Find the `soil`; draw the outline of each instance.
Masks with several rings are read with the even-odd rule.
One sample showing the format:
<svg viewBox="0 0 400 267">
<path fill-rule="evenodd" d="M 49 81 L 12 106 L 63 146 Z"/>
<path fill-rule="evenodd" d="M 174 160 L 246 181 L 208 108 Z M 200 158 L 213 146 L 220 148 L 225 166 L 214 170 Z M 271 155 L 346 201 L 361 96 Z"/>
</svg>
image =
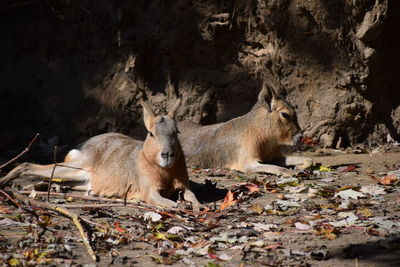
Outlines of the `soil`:
<svg viewBox="0 0 400 267">
<path fill-rule="evenodd" d="M 282 178 L 263 174 L 244 174 L 232 171 L 212 169 L 188 169 L 197 196 L 205 204 L 201 212 L 181 209 L 175 210 L 162 210 L 149 206 L 94 208 L 70 208 L 83 218 L 88 219 L 98 225 L 86 225 L 85 229 L 89 234 L 92 246 L 99 259 L 97 266 L 115 265 L 120 266 L 162 266 L 171 264 L 175 266 L 400 266 L 400 230 L 399 205 L 400 153 L 397 147 L 366 152 L 355 149 L 346 151 L 342 150 L 320 149 L 314 152 L 295 152 L 313 158 L 316 164 L 313 171 L 307 171 L 298 175 L 298 182 L 277 185 Z M 23 211 L 17 209 L 1 194 L 0 263 L 5 264 L 15 262 L 22 264 L 70 265 L 91 264 L 77 230 L 70 220 L 55 213 L 27 206 Z M 353 188 L 358 194 L 370 185 L 385 189 L 381 196 L 377 193 L 365 193 L 360 199 L 350 199 L 349 203 L 334 194 Z M 61 204 L 96 204 L 69 198 L 53 197 L 50 202 Z M 229 189 L 237 203 L 220 210 Z M 144 215 L 150 211 L 162 214 L 160 221 L 152 222 L 144 219 Z M 344 220 L 346 212 L 355 215 L 355 222 L 348 217 L 348 224 L 334 227 L 330 224 Z M 391 171 L 398 171 L 393 174 L 396 179 L 385 184 L 377 183 Z M 283 200 L 299 205 L 285 210 L 278 202 Z M 170 228 L 180 226 L 178 233 L 167 233 Z M 22 184 L 17 179 L 15 184 Z"/>
</svg>

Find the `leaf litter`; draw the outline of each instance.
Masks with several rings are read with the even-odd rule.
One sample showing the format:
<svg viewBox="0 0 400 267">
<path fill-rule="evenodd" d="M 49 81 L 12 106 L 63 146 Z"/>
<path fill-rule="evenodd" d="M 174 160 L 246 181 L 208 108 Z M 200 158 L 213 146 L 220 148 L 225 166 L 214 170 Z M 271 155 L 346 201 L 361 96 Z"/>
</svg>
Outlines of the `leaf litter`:
<svg viewBox="0 0 400 267">
<path fill-rule="evenodd" d="M 61 205 L 71 203 L 80 204 L 83 208 L 73 208 L 85 222 L 85 229 L 89 234 L 90 242 L 101 264 L 130 265 L 147 265 L 224 266 L 309 266 L 323 260 L 327 264 L 335 258 L 334 253 L 338 248 L 349 245 L 348 240 L 365 244 L 374 240 L 389 247 L 389 238 L 400 236 L 399 201 L 398 183 L 400 172 L 398 167 L 372 177 L 364 171 L 362 163 L 337 166 L 327 165 L 304 171 L 293 177 L 283 178 L 265 174 L 243 174 L 234 171 L 218 169 L 194 169 L 190 171 L 191 177 L 198 185 L 194 192 L 202 192 L 202 186 L 209 195 L 224 192 L 220 197 L 205 203 L 200 211 L 181 209 L 163 209 L 139 203 L 138 206 L 89 208 L 84 206 L 93 202 L 71 197 L 52 197 L 51 202 Z M 0 263 L 11 266 L 46 264 L 92 264 L 80 244 L 80 237 L 69 220 L 56 214 L 21 203 L 22 207 L 18 209 L 6 198 L 0 194 Z M 43 199 L 36 191 L 31 197 Z M 395 246 L 390 245 L 390 252 L 398 251 Z M 356 177 L 369 178 L 360 180 Z"/>
</svg>

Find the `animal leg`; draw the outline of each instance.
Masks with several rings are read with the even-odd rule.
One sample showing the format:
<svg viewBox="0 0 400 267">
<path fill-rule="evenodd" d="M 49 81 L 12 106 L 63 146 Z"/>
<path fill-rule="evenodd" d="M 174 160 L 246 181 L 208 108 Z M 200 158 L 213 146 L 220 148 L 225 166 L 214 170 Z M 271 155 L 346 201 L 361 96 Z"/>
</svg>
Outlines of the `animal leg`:
<svg viewBox="0 0 400 267">
<path fill-rule="evenodd" d="M 314 161 L 310 158 L 294 156 L 287 156 L 289 157 L 284 157 L 284 162 L 285 166 L 295 166 L 300 169 L 306 169 L 312 166 L 313 162 Z"/>
<path fill-rule="evenodd" d="M 28 175 L 46 177 L 50 177 L 54 167 L 54 164 L 46 165 L 42 165 L 27 163 L 23 163 L 18 166 L 8 173 L 4 178 L 0 180 L 0 189 L 6 185 L 13 180 L 20 176 L 24 176 Z M 59 166 L 57 166 L 54 171 L 53 177 L 61 179 L 65 182 L 87 182 L 90 180 L 91 174 L 90 170 L 77 169 Z"/>
<path fill-rule="evenodd" d="M 253 172 L 268 173 L 276 175 L 280 175 L 288 177 L 292 176 L 294 174 L 293 171 L 290 170 L 286 168 L 281 167 L 276 165 L 268 164 L 262 164 L 256 161 L 246 166 L 245 171 L 246 172 Z"/>
<path fill-rule="evenodd" d="M 155 205 L 162 207 L 169 208 L 173 208 L 177 206 L 177 203 L 169 199 L 163 197 L 157 192 L 153 192 L 149 195 L 147 203 Z"/>
<path fill-rule="evenodd" d="M 194 209 L 199 209 L 201 206 L 200 202 L 197 199 L 195 195 L 189 188 L 185 188 L 184 191 L 184 197 L 186 201 L 191 201 Z"/>
</svg>

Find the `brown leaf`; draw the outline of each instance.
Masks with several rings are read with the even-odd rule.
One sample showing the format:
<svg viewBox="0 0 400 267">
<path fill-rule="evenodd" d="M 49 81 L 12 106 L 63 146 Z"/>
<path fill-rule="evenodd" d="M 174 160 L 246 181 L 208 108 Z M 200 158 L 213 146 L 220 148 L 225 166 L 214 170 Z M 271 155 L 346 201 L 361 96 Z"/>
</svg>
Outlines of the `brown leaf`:
<svg viewBox="0 0 400 267">
<path fill-rule="evenodd" d="M 388 175 L 383 178 L 379 180 L 379 184 L 380 183 L 384 185 L 391 185 L 397 182 L 398 182 L 399 178 L 393 175 Z"/>
<path fill-rule="evenodd" d="M 226 195 L 224 199 L 224 201 L 222 204 L 221 203 L 220 210 L 223 210 L 237 203 L 237 200 L 234 199 L 234 194 L 229 190 Z"/>
<path fill-rule="evenodd" d="M 222 261 L 218 256 L 218 255 L 215 254 L 213 249 L 211 248 L 209 248 L 208 251 L 208 256 L 213 259 L 215 260 Z"/>
<path fill-rule="evenodd" d="M 244 186 L 249 190 L 248 194 L 252 194 L 252 193 L 260 191 L 259 190 L 259 186 L 253 183 L 249 183 L 245 185 Z"/>
<path fill-rule="evenodd" d="M 124 233 L 127 231 L 124 229 L 120 228 L 120 225 L 118 221 L 116 221 L 115 223 L 114 221 L 115 230 L 119 231 L 118 232 Z"/>
<path fill-rule="evenodd" d="M 282 246 L 282 243 L 274 243 L 269 245 L 268 245 L 264 247 L 264 249 L 271 250 L 277 249 L 278 248 Z"/>
<path fill-rule="evenodd" d="M 351 172 L 355 170 L 356 168 L 356 166 L 352 164 L 353 165 L 350 165 L 346 168 L 342 170 L 340 171 L 342 172 Z"/>
<path fill-rule="evenodd" d="M 302 144 L 311 145 L 315 145 L 315 142 L 312 137 L 305 137 L 300 140 L 300 142 L 304 143 Z"/>
<path fill-rule="evenodd" d="M 259 204 L 253 204 L 251 207 L 252 210 L 258 214 L 261 214 L 263 211 L 263 207 Z"/>
</svg>

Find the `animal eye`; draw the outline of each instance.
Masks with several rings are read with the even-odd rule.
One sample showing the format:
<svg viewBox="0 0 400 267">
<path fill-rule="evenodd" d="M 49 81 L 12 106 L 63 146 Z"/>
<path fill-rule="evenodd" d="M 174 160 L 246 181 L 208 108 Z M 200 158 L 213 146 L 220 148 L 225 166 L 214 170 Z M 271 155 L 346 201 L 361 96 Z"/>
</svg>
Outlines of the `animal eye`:
<svg viewBox="0 0 400 267">
<path fill-rule="evenodd" d="M 152 137 L 154 137 L 153 133 L 149 131 L 148 130 L 148 134 Z"/>
<path fill-rule="evenodd" d="M 289 114 L 284 112 L 282 112 L 280 113 L 283 118 L 288 119 L 290 118 Z"/>
</svg>

